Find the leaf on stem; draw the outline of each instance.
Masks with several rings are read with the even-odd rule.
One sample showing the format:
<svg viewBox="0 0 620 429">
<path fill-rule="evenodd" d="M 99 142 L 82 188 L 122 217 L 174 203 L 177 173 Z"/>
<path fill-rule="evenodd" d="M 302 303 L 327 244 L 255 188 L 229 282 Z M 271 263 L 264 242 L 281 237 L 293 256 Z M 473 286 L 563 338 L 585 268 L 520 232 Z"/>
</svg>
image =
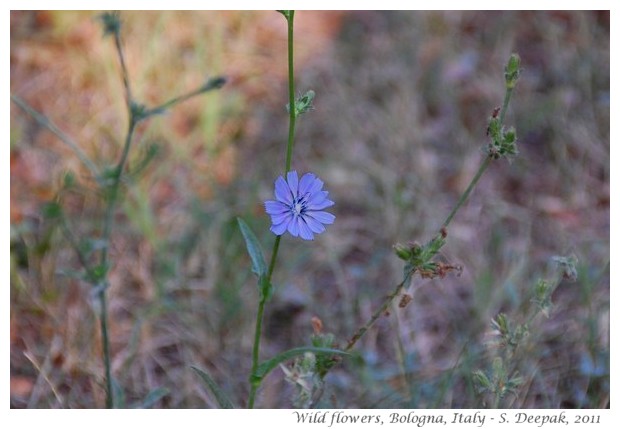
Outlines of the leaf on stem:
<svg viewBox="0 0 620 429">
<path fill-rule="evenodd" d="M 113 394 L 113 408 L 120 409 L 125 408 L 126 404 L 125 403 L 125 394 L 123 389 L 116 379 L 112 377 L 111 381 Z"/>
<path fill-rule="evenodd" d="M 281 353 L 270 359 L 260 364 L 252 376 L 252 383 L 260 383 L 265 376 L 280 364 L 295 357 L 306 353 L 340 355 L 348 355 L 350 354 L 339 349 L 315 347 L 301 347 L 297 348 L 294 348 Z"/>
<path fill-rule="evenodd" d="M 261 246 L 256 236 L 246 222 L 238 217 L 237 220 L 240 229 L 245 241 L 247 250 L 252 262 L 252 271 L 260 278 L 267 274 L 267 267 L 264 258 Z"/>
<path fill-rule="evenodd" d="M 155 389 L 148 393 L 148 394 L 141 402 L 134 406 L 134 408 L 145 409 L 150 408 L 155 405 L 158 401 L 169 394 L 171 392 L 166 388 L 161 387 Z"/>
<path fill-rule="evenodd" d="M 201 378 L 205 384 L 211 392 L 215 398 L 220 407 L 224 409 L 231 409 L 235 408 L 233 403 L 228 396 L 217 384 L 209 374 L 205 371 L 197 367 L 192 365 L 191 367 Z"/>
</svg>

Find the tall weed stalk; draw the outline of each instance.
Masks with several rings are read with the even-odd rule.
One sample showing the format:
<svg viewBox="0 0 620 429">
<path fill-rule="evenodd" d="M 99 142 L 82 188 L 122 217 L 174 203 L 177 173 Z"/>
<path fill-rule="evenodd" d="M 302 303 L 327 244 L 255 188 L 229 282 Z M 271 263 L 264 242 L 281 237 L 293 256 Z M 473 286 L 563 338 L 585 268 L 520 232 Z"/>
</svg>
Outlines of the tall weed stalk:
<svg viewBox="0 0 620 429">
<path fill-rule="evenodd" d="M 100 324 L 102 357 L 104 368 L 105 402 L 106 408 L 124 407 L 122 391 L 112 373 L 109 331 L 108 292 L 110 284 L 109 276 L 113 263 L 111 253 L 111 243 L 114 231 L 117 209 L 122 197 L 123 180 L 132 148 L 135 144 L 135 132 L 137 125 L 154 116 L 161 114 L 178 104 L 191 98 L 222 87 L 226 80 L 222 77 L 211 78 L 199 87 L 185 94 L 173 98 L 155 107 L 148 107 L 138 101 L 133 93 L 121 37 L 122 22 L 118 13 L 105 13 L 99 16 L 104 35 L 113 39 L 119 63 L 128 120 L 120 156 L 116 163 L 111 166 L 98 167 L 72 138 L 67 135 L 43 113 L 37 111 L 18 95 L 11 95 L 12 101 L 28 114 L 38 123 L 56 135 L 64 144 L 70 148 L 91 174 L 97 187 L 97 194 L 102 196 L 103 204 L 103 213 L 101 218 L 100 234 L 96 237 L 77 237 L 73 226 L 63 210 L 60 196 L 44 207 L 44 214 L 47 218 L 58 222 L 67 240 L 76 253 L 83 270 L 79 275 L 80 279 L 91 285 L 91 293 L 98 303 L 98 316 Z M 144 400 L 152 403 L 154 396 L 161 396 L 162 390 L 157 390 Z"/>
</svg>

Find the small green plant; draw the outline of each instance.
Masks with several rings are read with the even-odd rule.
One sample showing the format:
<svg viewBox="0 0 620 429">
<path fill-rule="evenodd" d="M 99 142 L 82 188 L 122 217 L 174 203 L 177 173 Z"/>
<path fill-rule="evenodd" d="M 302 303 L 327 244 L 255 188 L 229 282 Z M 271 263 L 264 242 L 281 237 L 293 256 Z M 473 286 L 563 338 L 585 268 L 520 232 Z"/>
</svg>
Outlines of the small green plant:
<svg viewBox="0 0 620 429">
<path fill-rule="evenodd" d="M 491 322 L 492 329 L 496 339 L 489 344 L 492 360 L 489 371 L 478 369 L 472 372 L 473 381 L 482 399 L 482 405 L 498 409 L 502 404 L 507 405 L 508 397 L 517 398 L 521 387 L 526 379 L 525 375 L 528 370 L 524 364 L 533 341 L 532 334 L 533 325 L 541 315 L 548 319 L 553 308 L 551 297 L 553 293 L 563 280 L 573 281 L 577 280 L 576 259 L 573 255 L 567 257 L 553 256 L 552 261 L 556 266 L 554 273 L 550 279 L 538 279 L 531 289 L 531 296 L 529 310 L 525 310 L 525 321 L 516 323 L 516 319 L 524 316 L 517 314 L 511 317 L 504 313 L 499 313 Z M 533 373 L 526 376 L 532 377 Z"/>
<path fill-rule="evenodd" d="M 100 14 L 99 19 L 103 27 L 104 37 L 112 37 L 116 49 L 120 66 L 128 119 L 128 125 L 119 159 L 115 164 L 99 167 L 81 150 L 80 145 L 63 132 L 43 114 L 34 109 L 16 94 L 11 96 L 12 101 L 55 135 L 71 149 L 92 175 L 96 188 L 96 193 L 101 197 L 104 209 L 97 236 L 79 237 L 75 234 L 76 229 L 65 214 L 62 207 L 62 199 L 65 194 L 77 188 L 77 180 L 73 174 L 66 174 L 62 188 L 55 199 L 41 208 L 44 218 L 60 227 L 66 239 L 74 250 L 82 267 L 82 272 L 70 273 L 91 286 L 92 294 L 97 300 L 103 358 L 105 371 L 104 378 L 107 408 L 124 407 L 122 389 L 113 377 L 111 365 L 107 290 L 109 286 L 109 274 L 113 263 L 110 252 L 117 208 L 123 196 L 123 182 L 129 177 L 142 171 L 156 155 L 156 147 L 150 147 L 142 159 L 131 172 L 127 171 L 130 152 L 135 143 L 135 131 L 139 124 L 154 116 L 162 114 L 179 103 L 194 97 L 222 87 L 226 79 L 222 77 L 210 78 L 197 88 L 187 93 L 169 100 L 155 107 L 149 107 L 138 101 L 133 92 L 121 39 L 122 22 L 118 12 Z M 149 406 L 167 393 L 165 389 L 156 389 L 147 396 L 144 403 Z"/>
</svg>

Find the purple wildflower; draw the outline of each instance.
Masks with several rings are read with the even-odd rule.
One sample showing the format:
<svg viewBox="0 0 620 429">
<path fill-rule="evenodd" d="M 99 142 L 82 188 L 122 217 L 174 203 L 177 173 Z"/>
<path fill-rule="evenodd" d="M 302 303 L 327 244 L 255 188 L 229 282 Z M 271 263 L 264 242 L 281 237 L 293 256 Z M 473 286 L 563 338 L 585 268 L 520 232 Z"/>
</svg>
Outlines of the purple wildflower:
<svg viewBox="0 0 620 429">
<path fill-rule="evenodd" d="M 328 192 L 322 190 L 324 183 L 315 175 L 311 173 L 305 173 L 299 181 L 297 171 L 291 171 L 287 173 L 286 180 L 280 175 L 275 182 L 275 201 L 270 200 L 265 202 L 266 213 L 271 216 L 272 225 L 270 229 L 275 235 L 282 235 L 287 230 L 295 237 L 299 236 L 306 240 L 313 240 L 315 234 L 321 233 L 326 230 L 324 224 L 330 224 L 334 222 L 335 216 L 322 210 L 335 204 L 328 198 Z"/>
</svg>

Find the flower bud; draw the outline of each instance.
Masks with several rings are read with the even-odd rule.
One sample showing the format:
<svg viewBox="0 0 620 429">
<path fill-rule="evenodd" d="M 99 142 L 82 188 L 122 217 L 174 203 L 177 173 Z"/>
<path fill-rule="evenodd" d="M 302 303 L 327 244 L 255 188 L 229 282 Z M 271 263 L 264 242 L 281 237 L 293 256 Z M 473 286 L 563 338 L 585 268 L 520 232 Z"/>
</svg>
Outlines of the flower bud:
<svg viewBox="0 0 620 429">
<path fill-rule="evenodd" d="M 513 53 L 507 63 L 505 67 L 505 74 L 506 86 L 509 88 L 514 88 L 519 77 L 520 71 L 520 58 L 518 54 Z"/>
<path fill-rule="evenodd" d="M 202 90 L 206 92 L 215 89 L 219 89 L 224 86 L 224 85 L 227 81 L 227 79 L 222 76 L 218 76 L 220 77 L 211 78 L 203 85 Z"/>
<path fill-rule="evenodd" d="M 504 136 L 504 143 L 508 144 L 512 144 L 516 142 L 516 130 L 512 127 L 508 129 Z"/>
<path fill-rule="evenodd" d="M 393 247 L 395 254 L 401 259 L 405 261 L 409 261 L 412 256 L 411 248 L 408 246 L 404 245 L 400 243 L 396 243 Z"/>
<path fill-rule="evenodd" d="M 111 35 L 115 35 L 119 33 L 121 25 L 120 17 L 118 12 L 107 12 L 102 14 L 97 18 L 103 23 L 104 36 Z"/>
<path fill-rule="evenodd" d="M 299 115 L 307 112 L 308 111 L 313 109 L 312 103 L 315 96 L 315 92 L 313 90 L 309 90 L 301 97 L 297 100 L 296 105 L 296 114 Z"/>
</svg>

